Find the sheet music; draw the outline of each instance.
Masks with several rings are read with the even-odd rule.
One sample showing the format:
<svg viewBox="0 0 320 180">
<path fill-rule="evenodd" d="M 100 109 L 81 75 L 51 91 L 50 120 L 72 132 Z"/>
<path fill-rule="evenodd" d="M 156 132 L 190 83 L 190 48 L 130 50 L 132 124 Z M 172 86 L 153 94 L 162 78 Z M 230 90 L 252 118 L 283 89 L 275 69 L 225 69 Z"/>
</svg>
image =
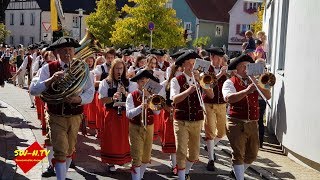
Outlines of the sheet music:
<svg viewBox="0 0 320 180">
<path fill-rule="evenodd" d="M 195 63 L 193 69 L 194 70 L 198 70 L 200 72 L 208 73 L 208 71 L 210 67 L 211 62 L 209 61 L 208 61 L 201 59 L 197 58 L 195 61 Z"/>
<path fill-rule="evenodd" d="M 145 85 L 144 88 L 145 89 L 152 94 L 158 94 L 161 90 L 163 86 L 160 84 L 150 79 L 149 80 Z"/>
</svg>

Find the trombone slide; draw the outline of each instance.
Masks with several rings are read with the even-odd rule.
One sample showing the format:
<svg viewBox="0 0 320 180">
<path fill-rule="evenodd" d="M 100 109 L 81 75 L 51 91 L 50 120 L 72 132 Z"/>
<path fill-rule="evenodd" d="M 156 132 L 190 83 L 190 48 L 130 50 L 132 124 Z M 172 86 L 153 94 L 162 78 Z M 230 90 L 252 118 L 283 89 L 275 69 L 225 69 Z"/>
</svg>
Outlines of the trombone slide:
<svg viewBox="0 0 320 180">
<path fill-rule="evenodd" d="M 258 87 L 256 83 L 255 83 L 251 77 L 252 76 L 248 76 L 249 78 L 256 88 L 256 90 L 257 90 L 259 94 L 271 109 L 272 109 L 271 105 L 270 104 L 266 98 Z"/>
</svg>

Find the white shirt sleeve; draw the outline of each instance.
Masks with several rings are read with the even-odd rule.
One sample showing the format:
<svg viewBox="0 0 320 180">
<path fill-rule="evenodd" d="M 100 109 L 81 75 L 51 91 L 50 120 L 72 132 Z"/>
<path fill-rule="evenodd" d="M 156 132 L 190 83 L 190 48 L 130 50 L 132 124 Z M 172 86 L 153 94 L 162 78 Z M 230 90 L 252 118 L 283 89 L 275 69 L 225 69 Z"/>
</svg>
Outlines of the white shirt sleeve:
<svg viewBox="0 0 320 180">
<path fill-rule="evenodd" d="M 102 72 L 101 66 L 103 65 L 98 65 L 94 70 L 94 76 L 96 77 L 97 76 L 101 76 Z"/>
<path fill-rule="evenodd" d="M 160 90 L 159 95 L 165 98 L 166 100 L 166 91 L 165 91 L 168 80 L 166 80 L 161 83 L 160 84 L 162 85 L 162 89 Z"/>
<path fill-rule="evenodd" d="M 47 88 L 45 84 L 45 80 L 49 79 L 50 77 L 49 68 L 47 63 L 45 66 L 44 66 L 40 69 L 39 70 L 38 75 L 39 73 L 39 77 L 38 81 L 37 81 L 30 85 L 30 94 L 35 96 L 39 96 L 42 92 L 46 90 Z"/>
<path fill-rule="evenodd" d="M 105 79 L 101 81 L 99 85 L 99 91 L 98 89 L 99 95 L 99 99 L 101 99 L 105 97 L 108 97 L 108 93 L 109 85 Z"/>
<path fill-rule="evenodd" d="M 172 78 L 171 82 L 170 83 L 170 99 L 173 100 L 173 97 L 180 93 L 180 86 L 177 79 L 176 78 Z"/>
<path fill-rule="evenodd" d="M 127 96 L 126 103 L 126 114 L 127 118 L 131 119 L 138 115 L 142 112 L 142 107 L 140 104 L 138 107 L 134 107 L 133 97 L 131 93 Z"/>
<path fill-rule="evenodd" d="M 129 85 L 128 89 L 129 93 L 133 92 L 134 90 L 138 89 L 138 84 L 135 82 L 129 81 Z"/>
<path fill-rule="evenodd" d="M 28 56 L 25 56 L 25 57 L 22 64 L 21 65 L 19 69 L 24 70 L 26 70 L 28 63 Z"/>
<path fill-rule="evenodd" d="M 171 67 L 168 67 L 166 70 L 166 79 L 168 80 L 170 76 L 171 72 Z"/>
<path fill-rule="evenodd" d="M 84 86 L 82 93 L 80 94 L 81 100 L 81 105 L 87 104 L 91 103 L 94 97 L 94 93 L 95 91 L 93 83 L 91 80 L 91 78 L 89 77 L 90 79 L 88 80 Z"/>
<path fill-rule="evenodd" d="M 39 61 L 42 59 L 38 57 L 40 57 L 39 55 L 33 64 L 32 67 L 32 73 L 34 73 L 38 71 L 39 69 Z"/>
<path fill-rule="evenodd" d="M 237 92 L 232 81 L 229 79 L 227 79 L 224 83 L 222 89 L 222 93 L 225 101 L 226 101 L 226 97 L 231 94 L 234 93 L 236 93 Z"/>
</svg>

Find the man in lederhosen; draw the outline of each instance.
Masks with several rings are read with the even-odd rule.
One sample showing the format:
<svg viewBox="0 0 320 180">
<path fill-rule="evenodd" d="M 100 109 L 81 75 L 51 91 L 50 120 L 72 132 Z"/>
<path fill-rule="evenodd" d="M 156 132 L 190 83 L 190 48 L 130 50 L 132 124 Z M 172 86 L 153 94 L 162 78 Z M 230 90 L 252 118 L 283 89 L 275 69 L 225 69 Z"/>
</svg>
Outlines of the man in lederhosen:
<svg viewBox="0 0 320 180">
<path fill-rule="evenodd" d="M 91 103 L 94 93 L 93 81 L 87 80 L 81 92 L 65 98 L 65 102 L 57 104 L 47 104 L 47 115 L 49 126 L 49 133 L 53 148 L 54 154 L 53 163 L 55 168 L 57 179 L 65 180 L 67 172 L 72 160 L 72 155 L 75 150 L 76 140 L 77 142 L 77 136 L 83 116 L 83 104 Z M 68 70 L 68 65 L 74 56 L 75 48 L 80 47 L 80 43 L 69 37 L 62 37 L 47 48 L 48 51 L 53 51 L 57 59 L 57 60 L 45 65 L 40 69 L 39 80 L 34 85 L 29 88 L 32 95 L 39 95 L 47 89 L 50 91 L 52 83 L 57 81 L 63 78 L 64 70 Z"/>
<path fill-rule="evenodd" d="M 245 171 L 254 160 L 256 159 L 259 148 L 258 128 L 259 110 L 259 105 L 258 98 L 259 94 L 254 84 L 248 79 L 246 67 L 248 63 L 254 63 L 253 59 L 248 55 L 242 55 L 232 60 L 228 67 L 229 70 L 237 70 L 234 76 L 224 82 L 222 90 L 223 95 L 226 102 L 230 104 L 227 115 L 228 123 L 227 134 L 232 150 L 233 172 L 237 180 L 243 180 Z M 271 98 L 271 94 L 269 90 L 261 88 L 253 76 L 252 79 L 267 100 Z"/>
<path fill-rule="evenodd" d="M 207 114 L 206 115 L 204 127 L 205 127 L 205 131 L 207 146 L 209 161 L 207 165 L 207 171 L 214 171 L 215 169 L 214 160 L 215 162 L 214 147 L 219 141 L 226 133 L 226 103 L 223 98 L 222 91 L 222 86 L 227 78 L 226 76 L 227 66 L 222 66 L 223 56 L 225 54 L 222 48 L 216 47 L 210 48 L 205 50 L 210 53 L 210 58 L 211 64 L 209 70 L 209 74 L 213 74 L 218 79 L 217 84 L 213 88 L 214 93 L 215 95 L 213 99 L 208 98 L 205 93 L 203 97 Z"/>
<path fill-rule="evenodd" d="M 201 57 L 193 50 L 188 50 L 182 55 L 177 58 L 175 65 L 183 67 L 183 74 L 179 76 L 172 79 L 170 83 L 170 97 L 173 101 L 174 107 L 174 113 L 173 117 L 174 121 L 174 129 L 176 141 L 176 147 L 177 151 L 176 153 L 178 174 L 179 180 L 190 179 L 189 172 L 194 162 L 198 160 L 200 148 L 200 135 L 202 124 L 204 119 L 203 110 L 200 105 L 199 98 L 196 91 L 196 85 L 199 80 L 199 73 L 193 71 L 193 67 L 196 59 Z M 203 89 L 204 93 L 206 93 L 209 98 L 214 98 L 213 89 Z M 195 77 L 193 79 L 193 72 Z"/>
</svg>

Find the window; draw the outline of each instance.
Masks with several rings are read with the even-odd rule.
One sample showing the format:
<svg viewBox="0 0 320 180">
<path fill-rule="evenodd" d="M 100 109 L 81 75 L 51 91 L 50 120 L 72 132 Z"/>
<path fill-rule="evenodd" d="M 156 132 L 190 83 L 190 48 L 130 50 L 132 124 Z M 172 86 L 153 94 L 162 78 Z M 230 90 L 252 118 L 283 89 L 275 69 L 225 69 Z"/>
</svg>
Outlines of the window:
<svg viewBox="0 0 320 180">
<path fill-rule="evenodd" d="M 12 12 L 10 15 L 10 25 L 14 25 L 14 14 Z"/>
<path fill-rule="evenodd" d="M 191 30 L 191 22 L 184 22 L 184 29 L 189 30 Z"/>
<path fill-rule="evenodd" d="M 21 13 L 20 16 L 20 25 L 24 25 L 24 13 Z"/>
<path fill-rule="evenodd" d="M 249 3 L 248 5 L 248 9 L 257 9 L 258 5 L 258 3 Z"/>
<path fill-rule="evenodd" d="M 20 44 L 24 45 L 24 36 L 20 36 Z"/>
<path fill-rule="evenodd" d="M 31 13 L 30 16 L 30 24 L 31 26 L 35 25 L 35 13 Z"/>
<path fill-rule="evenodd" d="M 166 8 L 172 8 L 173 6 L 173 0 L 168 0 L 168 2 L 166 4 Z"/>
<path fill-rule="evenodd" d="M 73 28 L 78 28 L 79 26 L 78 16 L 73 16 Z"/>
<path fill-rule="evenodd" d="M 34 37 L 30 37 L 29 45 L 30 44 L 34 44 Z"/>
<path fill-rule="evenodd" d="M 247 30 L 251 30 L 251 25 L 249 24 L 237 24 L 236 30 L 236 34 L 239 35 L 244 36 L 244 35 Z"/>
<path fill-rule="evenodd" d="M 216 25 L 216 29 L 215 36 L 217 37 L 221 37 L 223 33 L 223 26 L 221 25 Z"/>
<path fill-rule="evenodd" d="M 14 43 L 14 37 L 12 36 L 10 36 L 9 41 L 10 41 L 10 45 L 13 45 Z"/>
</svg>

